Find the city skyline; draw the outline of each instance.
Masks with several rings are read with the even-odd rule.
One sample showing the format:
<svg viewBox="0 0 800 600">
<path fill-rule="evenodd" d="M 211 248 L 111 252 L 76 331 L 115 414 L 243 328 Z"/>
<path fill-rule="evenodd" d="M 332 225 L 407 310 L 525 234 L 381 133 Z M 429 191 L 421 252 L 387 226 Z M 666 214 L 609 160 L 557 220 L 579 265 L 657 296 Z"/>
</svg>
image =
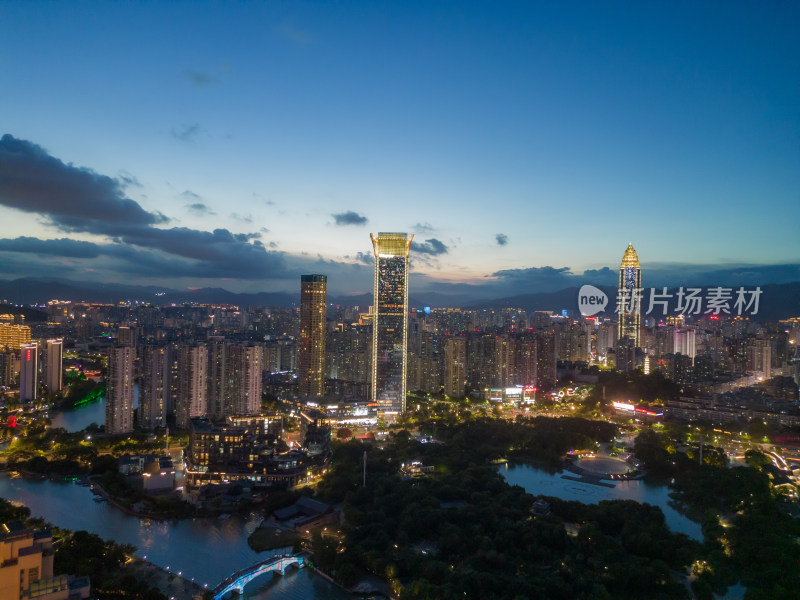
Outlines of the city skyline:
<svg viewBox="0 0 800 600">
<path fill-rule="evenodd" d="M 0 99 L 6 135 L 0 143 L 0 278 L 34 276 L 189 287 L 222 287 L 235 291 L 296 291 L 300 273 L 327 273 L 331 294 L 365 293 L 371 288 L 372 258 L 363 241 L 367 230 L 408 231 L 416 236 L 411 251 L 415 289 L 491 296 L 554 290 L 583 283 L 615 285 L 619 243 L 631 241 L 648 257 L 643 266 L 654 285 L 779 283 L 800 280 L 800 244 L 792 225 L 800 218 L 799 69 L 796 5 L 756 7 L 745 4 L 612 7 L 584 3 L 573 7 L 519 4 L 410 6 L 395 4 L 217 6 L 212 4 L 128 6 L 50 5 L 6 4 L 0 32 L 14 52 L 0 53 L 0 85 L 13 92 Z M 631 207 L 647 230 L 631 236 L 631 221 L 615 218 L 619 206 Z"/>
</svg>

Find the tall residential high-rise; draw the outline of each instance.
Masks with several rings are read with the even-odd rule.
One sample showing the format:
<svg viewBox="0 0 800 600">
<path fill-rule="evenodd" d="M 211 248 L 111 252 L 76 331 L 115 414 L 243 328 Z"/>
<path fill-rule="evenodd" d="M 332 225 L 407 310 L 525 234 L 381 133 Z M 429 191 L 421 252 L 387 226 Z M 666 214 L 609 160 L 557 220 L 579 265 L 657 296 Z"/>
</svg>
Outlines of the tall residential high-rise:
<svg viewBox="0 0 800 600">
<path fill-rule="evenodd" d="M 136 345 L 136 330 L 128 326 L 120 326 L 117 333 L 118 337 L 118 343 L 121 345 Z"/>
<path fill-rule="evenodd" d="M 37 399 L 38 393 L 38 342 L 22 343 L 20 349 L 20 402 L 33 402 Z"/>
<path fill-rule="evenodd" d="M 108 352 L 107 387 L 106 420 L 106 433 L 111 434 L 130 433 L 133 429 L 134 369 L 135 349 L 131 346 L 123 346 L 118 345 L 109 347 Z"/>
<path fill-rule="evenodd" d="M 617 336 L 618 340 L 627 337 L 633 342 L 633 347 L 641 347 L 641 270 L 637 254 L 633 247 L 630 243 L 622 258 L 619 274 L 619 284 L 617 304 L 618 316 Z"/>
<path fill-rule="evenodd" d="M 372 401 L 377 403 L 379 417 L 394 419 L 405 410 L 406 394 L 409 253 L 413 237 L 403 233 L 379 233 L 377 237 L 371 234 L 375 260 L 373 307 Z"/>
<path fill-rule="evenodd" d="M 262 382 L 262 373 L 264 369 L 264 348 L 259 345 L 216 342 L 208 345 L 207 390 L 207 413 L 210 418 L 220 420 L 236 415 L 258 414 L 261 408 Z"/>
<path fill-rule="evenodd" d="M 137 416 L 139 425 L 146 429 L 166 426 L 167 407 L 169 392 L 169 377 L 170 371 L 169 348 L 165 346 L 146 345 L 142 349 L 142 379 L 140 387 L 139 406 Z"/>
<path fill-rule="evenodd" d="M 301 396 L 323 396 L 325 379 L 326 313 L 326 299 L 327 279 L 325 275 L 313 274 L 315 275 L 301 275 L 300 334 L 298 342 L 298 362 L 299 372 L 298 391 Z"/>
<path fill-rule="evenodd" d="M 769 339 L 753 339 L 749 341 L 747 348 L 748 358 L 748 371 L 753 373 L 758 377 L 765 380 L 772 378 L 772 369 L 771 365 L 772 357 L 772 351 L 771 344 Z"/>
<path fill-rule="evenodd" d="M 226 391 L 227 387 L 226 368 L 227 346 L 229 345 L 223 341 L 215 341 L 208 344 L 208 363 L 207 376 L 208 390 L 207 394 L 208 416 L 214 419 L 223 419 L 229 412 L 226 407 Z"/>
<path fill-rule="evenodd" d="M 206 345 L 196 345 L 178 347 L 178 384 L 176 404 L 176 423 L 179 428 L 188 428 L 192 417 L 205 417 L 208 409 L 207 398 L 207 385 L 208 351 Z"/>
<path fill-rule="evenodd" d="M 46 340 L 45 361 L 45 384 L 48 392 L 52 393 L 60 391 L 63 386 L 63 338 L 51 339 Z"/>
<path fill-rule="evenodd" d="M 225 369 L 227 384 L 225 406 L 225 416 L 234 415 L 256 414 L 260 412 L 262 387 L 262 362 L 263 354 L 260 346 L 241 344 L 232 344 L 226 348 L 226 365 Z"/>
<path fill-rule="evenodd" d="M 540 391 L 547 392 L 551 390 L 557 383 L 557 371 L 558 337 L 551 331 L 545 331 L 537 334 L 536 339 L 536 386 Z"/>
<path fill-rule="evenodd" d="M 693 329 L 680 329 L 674 331 L 673 346 L 674 353 L 679 353 L 694 359 L 697 353 L 696 350 L 696 331 Z"/>
<path fill-rule="evenodd" d="M 16 370 L 17 358 L 15 353 L 10 351 L 5 351 L 0 348 L 0 386 L 10 386 L 14 385 L 16 377 Z"/>
<path fill-rule="evenodd" d="M 466 370 L 466 339 L 463 337 L 451 337 L 446 340 L 444 352 L 445 361 L 444 386 L 444 392 L 447 396 L 459 398 L 465 395 Z"/>
</svg>

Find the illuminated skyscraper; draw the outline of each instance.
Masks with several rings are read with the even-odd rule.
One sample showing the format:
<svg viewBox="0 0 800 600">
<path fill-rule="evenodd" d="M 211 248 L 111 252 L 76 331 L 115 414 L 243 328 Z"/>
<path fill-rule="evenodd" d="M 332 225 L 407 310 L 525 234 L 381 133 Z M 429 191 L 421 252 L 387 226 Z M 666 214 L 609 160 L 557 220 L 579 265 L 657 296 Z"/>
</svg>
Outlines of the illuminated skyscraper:
<svg viewBox="0 0 800 600">
<path fill-rule="evenodd" d="M 373 307 L 372 401 L 378 403 L 378 414 L 383 418 L 392 420 L 405 410 L 406 392 L 409 255 L 413 233 L 410 237 L 405 233 L 379 233 L 377 237 L 371 234 L 375 259 L 375 267 Z"/>
<path fill-rule="evenodd" d="M 22 343 L 20 349 L 20 402 L 33 402 L 37 399 L 38 391 L 38 342 Z"/>
<path fill-rule="evenodd" d="M 641 297 L 642 293 L 641 282 L 641 271 L 637 253 L 630 243 L 623 256 L 620 268 L 618 296 L 617 300 L 618 306 L 618 340 L 627 337 L 632 341 L 634 348 L 641 346 Z"/>
<path fill-rule="evenodd" d="M 135 351 L 132 346 L 118 346 L 109 346 L 108 353 L 106 420 L 106 433 L 113 434 L 130 433 L 133 429 L 134 371 Z"/>
<path fill-rule="evenodd" d="M 300 396 L 322 396 L 325 380 L 324 371 L 325 367 L 326 321 L 326 297 L 327 279 L 325 275 L 301 275 L 300 336 L 298 346 L 299 392 Z"/>
</svg>

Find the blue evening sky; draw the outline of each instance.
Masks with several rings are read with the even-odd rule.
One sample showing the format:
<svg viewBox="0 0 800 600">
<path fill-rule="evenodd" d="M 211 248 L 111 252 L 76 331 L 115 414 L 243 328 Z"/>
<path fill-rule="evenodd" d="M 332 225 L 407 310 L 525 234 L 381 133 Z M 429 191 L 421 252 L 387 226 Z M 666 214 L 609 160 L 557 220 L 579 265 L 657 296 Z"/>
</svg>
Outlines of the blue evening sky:
<svg viewBox="0 0 800 600">
<path fill-rule="evenodd" d="M 235 290 L 297 290 L 300 272 L 327 272 L 331 289 L 341 293 L 370 291 L 371 231 L 407 231 L 416 235 L 412 263 L 419 285 L 502 283 L 505 273 L 522 274 L 529 291 L 546 288 L 554 267 L 560 275 L 617 266 L 628 243 L 633 242 L 645 270 L 690 273 L 777 265 L 757 283 L 800 278 L 800 4 L 793 2 L 363 2 L 0 2 L 0 135 L 7 134 L 0 160 L 0 279 L 30 274 L 185 286 L 216 285 Z M 53 217 L 95 191 L 99 213 L 105 201 L 134 200 L 145 213 L 164 215 L 130 236 L 111 226 Z M 117 186 L 60 195 L 61 180 L 41 191 L 51 168 L 68 178 L 92 173 L 89 189 L 105 175 Z M 183 238 L 226 229 L 203 246 L 181 246 Z M 152 229 L 174 229 L 173 242 L 149 242 Z M 85 242 L 80 251 L 65 250 L 72 239 Z"/>
</svg>

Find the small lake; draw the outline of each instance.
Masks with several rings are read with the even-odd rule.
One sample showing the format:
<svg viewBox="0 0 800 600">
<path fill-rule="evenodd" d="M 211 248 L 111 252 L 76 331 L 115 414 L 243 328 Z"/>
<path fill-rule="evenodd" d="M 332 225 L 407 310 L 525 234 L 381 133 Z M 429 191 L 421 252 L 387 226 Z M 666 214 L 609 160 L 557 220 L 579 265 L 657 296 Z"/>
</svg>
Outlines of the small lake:
<svg viewBox="0 0 800 600">
<path fill-rule="evenodd" d="M 99 400 L 91 404 L 82 407 L 75 410 L 64 410 L 50 411 L 49 416 L 52 428 L 62 428 L 71 433 L 83 430 L 90 424 L 104 425 L 105 421 L 106 397 L 104 396 Z M 139 391 L 139 384 L 134 385 L 134 409 L 138 407 Z"/>
<path fill-rule="evenodd" d="M 552 496 L 567 500 L 574 500 L 588 504 L 595 504 L 603 500 L 632 500 L 657 506 L 663 511 L 667 524 L 672 531 L 684 533 L 694 539 L 702 541 L 701 526 L 676 510 L 670 505 L 669 488 L 664 485 L 651 483 L 645 480 L 613 481 L 603 479 L 603 483 L 614 484 L 613 488 L 565 479 L 561 475 L 573 475 L 565 471 L 553 474 L 529 465 L 509 463 L 500 467 L 500 472 L 509 484 L 518 485 L 530 494 Z"/>
</svg>

